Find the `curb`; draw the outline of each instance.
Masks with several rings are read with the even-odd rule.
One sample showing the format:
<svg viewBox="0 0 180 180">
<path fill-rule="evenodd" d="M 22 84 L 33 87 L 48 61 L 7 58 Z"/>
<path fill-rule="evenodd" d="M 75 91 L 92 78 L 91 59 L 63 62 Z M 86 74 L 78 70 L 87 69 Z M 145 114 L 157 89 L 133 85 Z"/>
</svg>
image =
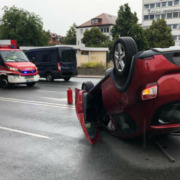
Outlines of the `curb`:
<svg viewBox="0 0 180 180">
<path fill-rule="evenodd" d="M 83 75 L 79 75 L 74 78 L 99 78 L 101 79 L 105 76 L 97 76 Z"/>
</svg>

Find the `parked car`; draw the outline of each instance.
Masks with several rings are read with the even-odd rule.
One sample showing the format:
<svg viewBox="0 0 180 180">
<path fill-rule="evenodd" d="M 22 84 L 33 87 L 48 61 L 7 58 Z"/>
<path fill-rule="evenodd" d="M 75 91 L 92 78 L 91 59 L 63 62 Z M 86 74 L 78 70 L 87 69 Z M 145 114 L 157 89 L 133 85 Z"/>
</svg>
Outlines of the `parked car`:
<svg viewBox="0 0 180 180">
<path fill-rule="evenodd" d="M 99 136 L 99 127 L 111 134 L 124 139 L 133 138 L 138 136 L 147 135 L 153 136 L 162 135 L 166 135 L 171 133 L 180 131 L 180 51 L 180 47 L 160 48 L 156 48 L 146 51 L 138 52 L 136 43 L 131 37 L 123 37 L 118 39 L 114 45 L 113 57 L 114 67 L 107 71 L 105 76 L 95 87 L 92 82 L 84 82 L 82 85 L 82 89 L 75 89 L 75 103 L 77 116 L 81 124 L 88 141 L 92 144 L 97 143 Z"/>
<path fill-rule="evenodd" d="M 0 85 L 2 88 L 6 88 L 10 86 L 8 85 L 15 84 L 25 84 L 28 86 L 33 86 L 39 81 L 39 77 L 37 67 L 31 62 L 29 62 L 29 61 L 25 54 L 19 49 L 1 48 L 0 46 Z"/>
<path fill-rule="evenodd" d="M 76 76 L 77 76 L 78 72 L 77 71 L 77 67 L 76 52 L 73 48 L 69 47 L 49 47 L 47 48 L 43 48 L 33 49 L 26 51 L 26 55 L 27 55 L 31 62 L 35 63 L 38 68 L 40 76 L 41 77 L 45 77 L 47 81 L 52 81 L 55 79 L 64 79 L 65 81 L 69 81 L 71 77 Z"/>
</svg>

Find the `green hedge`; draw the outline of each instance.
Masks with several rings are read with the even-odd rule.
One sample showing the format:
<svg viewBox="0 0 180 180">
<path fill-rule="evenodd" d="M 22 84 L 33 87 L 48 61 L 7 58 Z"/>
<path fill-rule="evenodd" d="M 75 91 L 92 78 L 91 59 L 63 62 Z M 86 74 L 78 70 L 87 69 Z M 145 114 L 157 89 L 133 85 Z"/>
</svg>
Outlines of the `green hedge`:
<svg viewBox="0 0 180 180">
<path fill-rule="evenodd" d="M 105 69 L 105 66 L 98 62 L 89 62 L 84 64 L 83 64 L 78 68 L 89 69 Z"/>
</svg>

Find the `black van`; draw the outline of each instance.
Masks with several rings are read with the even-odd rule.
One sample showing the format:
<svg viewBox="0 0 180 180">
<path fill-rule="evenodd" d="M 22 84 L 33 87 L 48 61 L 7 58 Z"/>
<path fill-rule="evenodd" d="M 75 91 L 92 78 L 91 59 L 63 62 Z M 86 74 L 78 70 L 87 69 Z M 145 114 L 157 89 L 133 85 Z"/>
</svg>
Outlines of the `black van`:
<svg viewBox="0 0 180 180">
<path fill-rule="evenodd" d="M 69 81 L 70 78 L 78 75 L 77 66 L 76 54 L 76 50 L 70 47 L 47 47 L 49 48 L 44 48 L 32 49 L 25 52 L 27 56 L 31 62 L 35 63 L 38 69 L 40 77 L 45 77 L 47 81 L 52 81 L 55 79 L 64 79 L 65 81 Z"/>
</svg>

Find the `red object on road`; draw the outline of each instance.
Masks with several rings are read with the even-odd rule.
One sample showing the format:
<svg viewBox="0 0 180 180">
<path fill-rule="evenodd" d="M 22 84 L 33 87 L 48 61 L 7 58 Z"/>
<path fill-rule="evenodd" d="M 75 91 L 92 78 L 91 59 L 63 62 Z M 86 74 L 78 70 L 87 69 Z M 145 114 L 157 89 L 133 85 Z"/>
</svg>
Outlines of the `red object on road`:
<svg viewBox="0 0 180 180">
<path fill-rule="evenodd" d="M 67 100 L 68 104 L 72 104 L 73 102 L 73 93 L 70 87 L 69 87 L 67 91 Z"/>
</svg>

